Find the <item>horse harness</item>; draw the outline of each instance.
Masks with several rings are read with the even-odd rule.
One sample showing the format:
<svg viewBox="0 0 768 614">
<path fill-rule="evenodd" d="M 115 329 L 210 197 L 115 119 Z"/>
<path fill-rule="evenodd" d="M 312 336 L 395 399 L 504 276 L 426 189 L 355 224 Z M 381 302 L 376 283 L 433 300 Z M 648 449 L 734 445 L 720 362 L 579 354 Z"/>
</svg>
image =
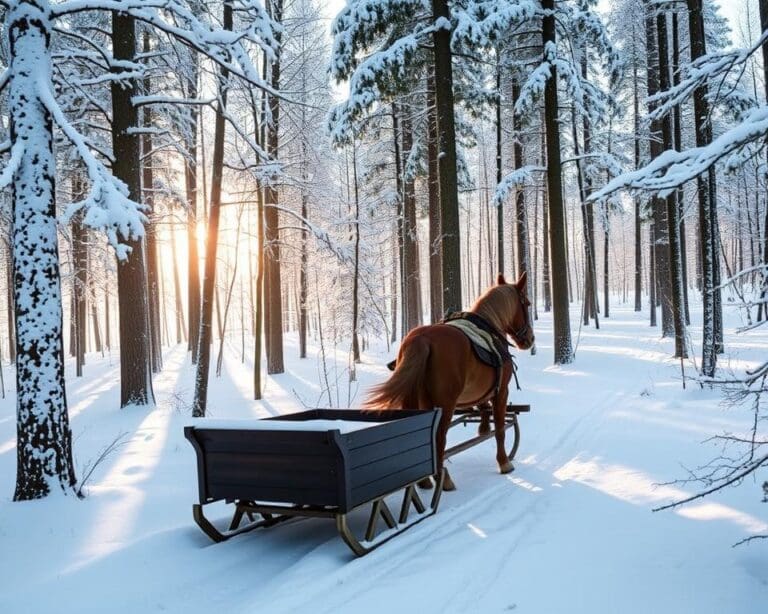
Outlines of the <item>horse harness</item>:
<svg viewBox="0 0 768 614">
<path fill-rule="evenodd" d="M 496 374 L 493 392 L 498 393 L 500 387 L 502 374 L 505 365 L 510 365 L 511 373 L 514 377 L 517 389 L 521 390 L 517 374 L 517 366 L 509 350 L 509 343 L 505 335 L 484 318 L 473 312 L 455 312 L 450 314 L 440 323 L 458 328 L 469 340 L 476 357 L 483 363 L 495 369 Z M 478 342 L 478 337 L 490 341 L 489 348 Z M 486 334 L 477 335 L 472 333 L 472 327 Z M 468 328 L 465 323 L 469 324 Z"/>
</svg>

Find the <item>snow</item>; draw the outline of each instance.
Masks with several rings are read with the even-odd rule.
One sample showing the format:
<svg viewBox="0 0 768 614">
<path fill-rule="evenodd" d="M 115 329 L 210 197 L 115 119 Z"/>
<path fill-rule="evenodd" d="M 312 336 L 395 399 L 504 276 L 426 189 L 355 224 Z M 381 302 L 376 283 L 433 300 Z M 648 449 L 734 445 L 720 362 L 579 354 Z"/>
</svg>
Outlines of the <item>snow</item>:
<svg viewBox="0 0 768 614">
<path fill-rule="evenodd" d="M 662 198 L 683 184 L 701 175 L 719 161 L 764 138 L 768 131 L 768 106 L 761 106 L 746 114 L 743 122 L 727 130 L 708 145 L 688 149 L 684 151 L 667 150 L 643 168 L 625 173 L 615 178 L 591 196 L 591 200 L 598 200 L 622 189 L 635 189 L 657 191 Z M 727 161 L 726 167 L 730 170 L 738 169 L 738 158 L 735 162 Z"/>
<path fill-rule="evenodd" d="M 182 434 L 189 417 L 194 372 L 182 345 L 166 350 L 164 371 L 154 381 L 158 407 L 119 409 L 119 365 L 115 356 L 88 355 L 85 378 L 74 378 L 74 364 L 66 365 L 75 457 L 81 466 L 123 433 L 125 442 L 95 470 L 83 501 L 70 497 L 12 504 L 15 463 L 13 393 L 0 404 L 0 612 L 114 612 L 357 612 L 484 613 L 503 612 L 740 613 L 763 612 L 768 598 L 768 553 L 763 542 L 732 548 L 737 540 L 768 529 L 760 484 L 766 475 L 675 511 L 652 513 L 650 509 L 696 491 L 693 484 L 658 485 L 687 475 L 683 466 L 696 467 L 718 455 L 718 447 L 703 440 L 724 431 L 738 432 L 749 426 L 749 411 L 723 407 L 719 391 L 701 388 L 690 380 L 683 391 L 679 363 L 671 359 L 673 343 L 648 326 L 645 315 L 616 304 L 599 329 L 574 330 L 575 363 L 551 367 L 552 318 L 546 313 L 535 323 L 539 354 L 518 353 L 522 391 L 512 394 L 513 403 L 531 403 L 531 413 L 521 415 L 522 439 L 514 473 L 497 474 L 493 439 L 453 458 L 448 466 L 459 490 L 443 494 L 439 512 L 364 558 L 355 559 L 337 535 L 333 521 L 302 519 L 214 544 L 194 525 L 190 508 L 197 499 L 195 452 Z M 286 348 L 287 373 L 266 379 L 265 402 L 253 402 L 251 365 L 230 346 L 221 378 L 210 378 L 210 421 L 260 418 L 304 410 L 320 396 L 316 345 L 309 348 L 309 359 L 298 361 L 296 339 L 289 335 Z M 758 329 L 733 339 L 726 362 L 735 370 L 761 363 L 768 349 L 768 330 Z M 359 405 L 364 388 L 388 376 L 384 363 L 394 354 L 370 351 L 356 371 L 361 384 L 356 397 L 341 401 L 347 406 Z M 330 369 L 337 363 L 342 383 L 348 347 L 328 348 Z M 471 435 L 470 427 L 458 427 L 449 434 L 453 442 Z M 729 333 L 742 324 L 725 305 Z M 700 313 L 693 312 L 693 343 L 699 343 Z M 228 511 L 214 505 L 210 516 L 224 521 Z"/>
<path fill-rule="evenodd" d="M 218 420 L 202 419 L 191 421 L 190 425 L 198 428 L 222 430 L 228 429 L 247 430 L 292 431 L 307 431 L 320 432 L 338 430 L 344 434 L 384 424 L 380 422 L 366 421 L 321 419 L 303 420 Z"/>
</svg>

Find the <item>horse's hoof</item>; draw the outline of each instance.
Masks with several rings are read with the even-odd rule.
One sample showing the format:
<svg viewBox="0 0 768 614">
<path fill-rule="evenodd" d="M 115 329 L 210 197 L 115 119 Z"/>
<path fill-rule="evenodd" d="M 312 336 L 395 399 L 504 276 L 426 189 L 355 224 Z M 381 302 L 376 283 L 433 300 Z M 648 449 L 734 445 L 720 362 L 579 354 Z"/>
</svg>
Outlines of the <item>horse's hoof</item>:
<svg viewBox="0 0 768 614">
<path fill-rule="evenodd" d="M 490 431 L 490 425 L 481 423 L 478 428 L 478 436 L 482 436 L 486 435 L 491 432 Z"/>
<path fill-rule="evenodd" d="M 422 489 L 428 490 L 433 488 L 433 484 L 431 478 L 429 477 L 425 477 L 417 482 L 417 486 Z"/>
<path fill-rule="evenodd" d="M 506 474 L 511 472 L 514 470 L 514 466 L 511 461 L 507 461 L 499 465 L 499 469 L 501 474 Z"/>
<path fill-rule="evenodd" d="M 446 472 L 443 479 L 443 491 L 456 491 L 456 486 L 448 473 Z"/>
</svg>

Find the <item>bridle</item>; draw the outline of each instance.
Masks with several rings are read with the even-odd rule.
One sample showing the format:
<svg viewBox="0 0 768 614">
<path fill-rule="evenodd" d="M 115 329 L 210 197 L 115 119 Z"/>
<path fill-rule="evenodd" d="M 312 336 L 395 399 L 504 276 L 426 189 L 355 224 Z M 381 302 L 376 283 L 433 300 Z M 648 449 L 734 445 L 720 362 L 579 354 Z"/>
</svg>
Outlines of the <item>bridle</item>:
<svg viewBox="0 0 768 614">
<path fill-rule="evenodd" d="M 513 339 L 517 345 L 521 345 L 521 341 L 525 340 L 529 336 L 532 331 L 530 320 L 530 313 L 529 306 L 525 305 L 524 301 L 519 289 L 514 285 L 510 285 L 516 293 L 519 305 L 523 313 L 523 324 L 518 328 L 510 328 L 507 332 Z"/>
</svg>

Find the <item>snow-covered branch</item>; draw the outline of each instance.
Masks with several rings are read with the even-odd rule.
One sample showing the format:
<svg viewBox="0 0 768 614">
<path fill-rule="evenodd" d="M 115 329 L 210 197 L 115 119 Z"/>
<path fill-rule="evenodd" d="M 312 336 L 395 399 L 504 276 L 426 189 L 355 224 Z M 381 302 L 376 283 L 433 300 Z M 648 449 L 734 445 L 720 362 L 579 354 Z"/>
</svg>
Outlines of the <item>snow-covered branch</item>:
<svg viewBox="0 0 768 614">
<path fill-rule="evenodd" d="M 671 150 L 665 152 L 645 167 L 616 177 L 600 190 L 591 196 L 591 200 L 600 200 L 619 190 L 632 189 L 658 192 L 663 196 L 707 171 L 710 167 L 732 154 L 736 153 L 768 136 L 768 106 L 762 106 L 745 115 L 744 122 L 731 128 L 707 145 L 680 152 Z"/>
<path fill-rule="evenodd" d="M 84 139 L 71 124 L 62 111 L 55 99 L 48 83 L 41 80 L 37 84 L 37 94 L 57 125 L 72 143 L 86 168 L 91 184 L 89 193 L 84 200 L 70 204 L 63 216 L 65 222 L 80 210 L 84 211 L 83 223 L 93 228 L 104 231 L 110 244 L 120 259 L 127 257 L 130 249 L 122 242 L 143 236 L 146 217 L 142 212 L 144 206 L 129 199 L 127 186 L 113 176 L 109 170 L 93 156 Z"/>
</svg>

